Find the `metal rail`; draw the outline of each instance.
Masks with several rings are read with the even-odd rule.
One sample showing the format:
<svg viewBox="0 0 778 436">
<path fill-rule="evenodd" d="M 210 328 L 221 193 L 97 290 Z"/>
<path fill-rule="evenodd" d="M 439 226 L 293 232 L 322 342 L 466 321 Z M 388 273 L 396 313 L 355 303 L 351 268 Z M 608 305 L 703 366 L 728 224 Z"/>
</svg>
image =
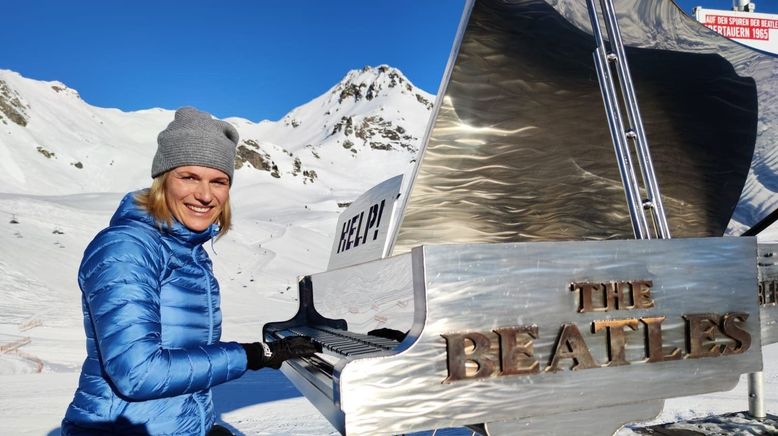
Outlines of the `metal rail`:
<svg viewBox="0 0 778 436">
<path fill-rule="evenodd" d="M 602 15 L 610 44 L 610 50 L 607 49 L 600 25 L 597 6 L 594 0 L 587 0 L 587 4 L 596 46 L 593 56 L 620 172 L 630 213 L 633 229 L 636 239 L 649 239 L 656 238 L 667 239 L 671 237 L 640 113 L 612 0 L 599 0 Z M 641 193 L 632 159 L 632 153 L 629 146 L 630 142 L 634 146 L 647 198 L 641 200 Z M 611 65 L 613 65 L 619 82 L 619 90 L 615 86 Z M 626 108 L 627 117 L 622 117 L 621 104 Z M 652 226 L 649 226 L 646 210 L 650 212 Z M 623 101 L 619 101 L 619 91 Z"/>
</svg>

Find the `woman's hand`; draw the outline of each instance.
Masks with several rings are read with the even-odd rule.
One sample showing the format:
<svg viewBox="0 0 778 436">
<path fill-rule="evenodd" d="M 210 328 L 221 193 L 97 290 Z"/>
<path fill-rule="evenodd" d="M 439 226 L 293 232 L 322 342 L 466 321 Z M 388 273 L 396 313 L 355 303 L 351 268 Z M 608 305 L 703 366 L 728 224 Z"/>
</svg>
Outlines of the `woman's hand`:
<svg viewBox="0 0 778 436">
<path fill-rule="evenodd" d="M 304 336 L 293 336 L 267 343 L 262 342 L 248 343 L 244 343 L 240 344 L 246 352 L 247 358 L 247 368 L 251 370 L 257 370 L 265 367 L 269 367 L 275 369 L 279 369 L 282 363 L 288 359 L 302 357 L 309 357 L 317 352 L 321 352 L 321 346 L 313 342 L 311 338 Z"/>
</svg>

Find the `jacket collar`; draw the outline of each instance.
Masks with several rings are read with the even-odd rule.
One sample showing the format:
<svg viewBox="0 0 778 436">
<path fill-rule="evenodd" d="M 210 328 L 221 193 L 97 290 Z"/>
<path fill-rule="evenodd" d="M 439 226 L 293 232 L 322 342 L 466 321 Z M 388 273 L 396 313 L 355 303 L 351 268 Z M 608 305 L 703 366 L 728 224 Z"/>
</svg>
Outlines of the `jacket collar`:
<svg viewBox="0 0 778 436">
<path fill-rule="evenodd" d="M 135 196 L 144 191 L 135 191 L 125 195 L 116 211 L 110 221 L 110 225 L 117 225 L 123 220 L 129 220 L 141 222 L 160 231 L 160 227 L 157 221 L 145 210 L 139 207 L 135 202 Z M 206 229 L 200 232 L 196 232 L 187 228 L 174 218 L 173 225 L 169 226 L 163 223 L 161 232 L 162 234 L 171 236 L 188 245 L 201 245 L 214 237 L 218 232 L 218 226 L 214 223 Z"/>
</svg>

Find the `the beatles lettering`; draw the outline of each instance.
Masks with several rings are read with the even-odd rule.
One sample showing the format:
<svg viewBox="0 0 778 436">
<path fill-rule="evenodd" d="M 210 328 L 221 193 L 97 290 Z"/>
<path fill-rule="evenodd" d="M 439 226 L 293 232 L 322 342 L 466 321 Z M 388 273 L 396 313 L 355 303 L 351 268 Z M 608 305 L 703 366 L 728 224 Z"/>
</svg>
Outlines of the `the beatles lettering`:
<svg viewBox="0 0 778 436">
<path fill-rule="evenodd" d="M 573 323 L 564 323 L 557 332 L 557 339 L 547 362 L 541 362 L 535 355 L 535 341 L 543 333 L 536 324 L 500 327 L 487 332 L 469 332 L 444 334 L 447 346 L 448 376 L 443 383 L 497 376 L 528 375 L 544 372 L 553 373 L 567 369 L 577 370 L 628 365 L 635 363 L 651 363 L 683 359 L 708 358 L 743 353 L 751 347 L 751 334 L 743 327 L 750 314 L 740 312 L 720 313 L 691 313 L 683 315 L 686 340 L 681 346 L 668 346 L 663 342 L 662 327 L 665 316 L 646 316 L 593 321 L 590 326 L 593 337 L 605 341 L 608 353 L 607 360 L 600 362 L 592 354 L 578 326 Z M 578 298 L 578 312 L 607 312 L 653 308 L 655 303 L 651 295 L 652 280 L 634 280 L 602 283 L 572 283 L 570 287 Z M 638 339 L 643 342 L 645 351 L 642 360 L 629 361 L 626 356 L 627 342 Z"/>
</svg>

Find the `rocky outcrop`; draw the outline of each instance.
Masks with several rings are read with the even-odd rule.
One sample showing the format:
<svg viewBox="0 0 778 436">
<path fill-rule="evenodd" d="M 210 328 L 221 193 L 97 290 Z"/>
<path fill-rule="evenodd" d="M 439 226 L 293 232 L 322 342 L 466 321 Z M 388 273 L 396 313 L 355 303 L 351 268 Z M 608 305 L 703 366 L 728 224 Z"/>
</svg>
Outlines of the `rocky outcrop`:
<svg viewBox="0 0 778 436">
<path fill-rule="evenodd" d="M 28 117 L 26 113 L 25 106 L 17 92 L 10 88 L 5 81 L 0 80 L 0 119 L 2 122 L 7 124 L 6 119 L 20 126 L 25 127 L 28 121 Z"/>
<path fill-rule="evenodd" d="M 315 170 L 306 170 L 302 168 L 302 163 L 298 157 L 296 157 L 293 163 L 293 168 L 291 174 L 295 177 L 302 174 L 303 178 L 303 184 L 312 183 L 318 178 L 318 176 Z"/>
<path fill-rule="evenodd" d="M 403 126 L 395 125 L 390 121 L 386 120 L 378 115 L 364 117 L 361 121 L 355 122 L 354 117 L 342 117 L 340 121 L 334 125 L 330 135 L 334 135 L 340 133 L 347 138 L 342 143 L 344 148 L 349 149 L 353 152 L 357 152 L 354 146 L 356 140 L 364 146 L 368 146 L 373 149 L 382 150 L 404 149 L 412 152 L 416 152 L 418 148 L 413 145 L 417 140 L 417 138 L 407 133 Z"/>
<path fill-rule="evenodd" d="M 38 146 L 37 145 L 36 150 L 45 157 L 50 159 L 52 158 L 56 158 L 56 154 L 46 149 L 42 146 Z"/>
<path fill-rule="evenodd" d="M 270 175 L 276 178 L 281 177 L 277 166 L 268 153 L 262 150 L 256 141 L 249 139 L 241 142 L 236 151 L 235 164 L 235 169 L 240 169 L 247 163 L 256 169 L 270 172 Z"/>
</svg>

